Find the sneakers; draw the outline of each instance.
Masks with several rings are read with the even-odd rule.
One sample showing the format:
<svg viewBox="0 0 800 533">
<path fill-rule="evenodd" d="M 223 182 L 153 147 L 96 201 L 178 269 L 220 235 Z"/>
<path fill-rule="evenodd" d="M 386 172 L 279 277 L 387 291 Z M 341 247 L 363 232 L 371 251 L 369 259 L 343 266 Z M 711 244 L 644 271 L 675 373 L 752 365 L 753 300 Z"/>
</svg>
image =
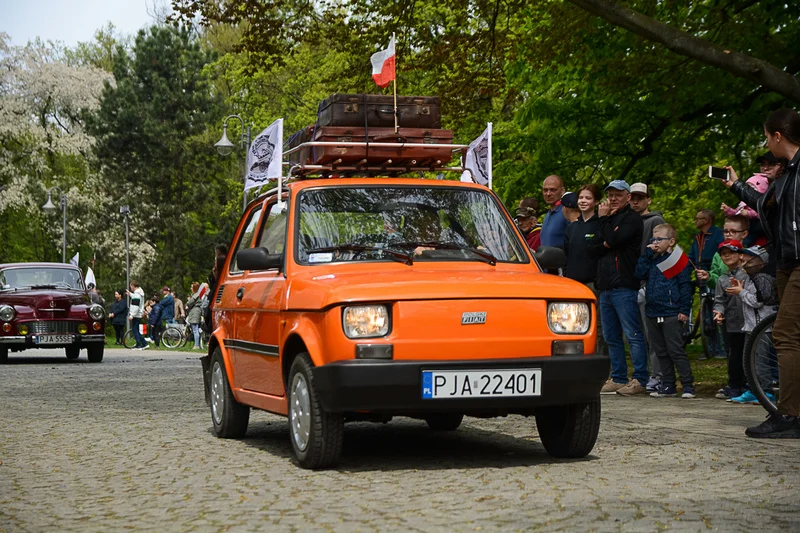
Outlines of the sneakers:
<svg viewBox="0 0 800 533">
<path fill-rule="evenodd" d="M 142 346 L 140 349 L 140 350 L 144 350 L 149 349 L 149 345 L 144 345 L 146 346 Z"/>
<path fill-rule="evenodd" d="M 616 383 L 612 379 L 608 379 L 607 381 L 601 389 L 600 394 L 615 394 L 619 390 L 626 386 L 626 384 Z"/>
<path fill-rule="evenodd" d="M 655 392 L 658 390 L 660 383 L 661 385 L 661 381 L 657 376 L 656 378 L 655 376 L 650 378 L 645 387 L 647 392 Z"/>
<path fill-rule="evenodd" d="M 744 393 L 744 390 L 737 389 L 733 389 L 728 386 L 726 386 L 719 390 L 715 396 L 717 399 L 721 399 L 726 400 L 739 396 Z"/>
<path fill-rule="evenodd" d="M 750 437 L 757 438 L 785 438 L 800 439 L 800 421 L 797 417 L 785 416 L 777 414 L 770 414 L 765 421 L 757 426 L 750 427 L 746 429 L 745 434 Z"/>
<path fill-rule="evenodd" d="M 674 397 L 678 394 L 674 385 L 667 385 L 659 384 L 659 385 L 656 391 L 650 393 L 650 397 L 655 398 Z"/>
<path fill-rule="evenodd" d="M 148 343 L 153 343 L 154 341 L 153 339 L 149 337 L 145 337 L 144 340 Z"/>
<path fill-rule="evenodd" d="M 636 379 L 632 379 L 629 383 L 623 386 L 616 391 L 618 395 L 619 394 L 625 396 L 630 396 L 647 393 L 645 387 Z"/>
<path fill-rule="evenodd" d="M 750 390 L 746 390 L 740 395 L 736 397 L 730 398 L 728 401 L 735 403 L 742 404 L 759 404 L 758 400 L 755 396 Z"/>
<path fill-rule="evenodd" d="M 681 396 L 681 398 L 686 399 L 692 399 L 696 398 L 696 392 L 694 387 L 690 385 L 687 385 L 683 387 L 683 392 Z"/>
</svg>

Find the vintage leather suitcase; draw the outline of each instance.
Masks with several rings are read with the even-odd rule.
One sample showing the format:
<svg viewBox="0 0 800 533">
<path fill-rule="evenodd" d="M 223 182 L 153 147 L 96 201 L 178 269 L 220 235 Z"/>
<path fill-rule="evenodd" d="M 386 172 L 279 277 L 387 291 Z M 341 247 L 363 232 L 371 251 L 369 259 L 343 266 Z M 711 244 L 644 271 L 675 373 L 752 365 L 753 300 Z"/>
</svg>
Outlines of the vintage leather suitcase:
<svg viewBox="0 0 800 533">
<path fill-rule="evenodd" d="M 394 127 L 394 96 L 386 95 L 360 94 L 340 94 L 336 93 L 327 98 L 320 103 L 318 110 L 317 126 L 364 127 Z M 409 128 L 441 129 L 440 99 L 436 97 L 416 96 L 397 96 L 398 127 Z"/>
<path fill-rule="evenodd" d="M 292 135 L 285 143 L 285 150 L 296 147 L 303 143 L 314 140 L 313 139 L 316 126 L 312 124 L 300 130 Z M 310 148 L 305 150 L 299 150 L 288 155 L 287 160 L 292 164 L 306 164 L 310 162 L 311 156 L 311 152 Z"/>
<path fill-rule="evenodd" d="M 446 146 L 416 147 L 405 147 L 341 146 L 315 147 L 312 157 L 313 162 L 317 164 L 330 164 L 340 160 L 339 165 L 355 164 L 384 165 L 390 159 L 395 165 L 428 167 L 446 165 L 453 157 L 452 147 Z M 448 145 L 453 143 L 453 130 L 414 128 L 400 128 L 396 135 L 393 128 L 377 128 L 323 126 L 315 130 L 314 141 L 339 142 L 365 142 L 368 131 L 369 143 L 410 143 Z"/>
</svg>

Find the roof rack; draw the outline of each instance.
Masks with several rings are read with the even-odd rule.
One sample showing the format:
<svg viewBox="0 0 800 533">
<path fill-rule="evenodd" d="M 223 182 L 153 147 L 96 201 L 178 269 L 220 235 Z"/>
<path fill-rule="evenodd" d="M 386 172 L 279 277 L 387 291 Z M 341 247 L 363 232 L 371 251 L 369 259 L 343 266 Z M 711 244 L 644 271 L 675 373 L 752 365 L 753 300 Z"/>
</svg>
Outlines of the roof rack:
<svg viewBox="0 0 800 533">
<path fill-rule="evenodd" d="M 362 176 L 383 175 L 394 176 L 406 173 L 419 172 L 458 172 L 462 173 L 466 170 L 463 166 L 453 167 L 442 166 L 445 161 L 437 160 L 432 164 L 423 164 L 411 158 L 402 157 L 388 158 L 377 158 L 373 156 L 356 161 L 346 160 L 340 158 L 328 164 L 316 164 L 283 162 L 290 167 L 288 177 L 295 178 L 342 176 Z M 364 148 L 366 153 L 371 149 L 387 148 L 399 152 L 406 148 L 450 149 L 453 154 L 462 153 L 467 149 L 469 145 L 449 144 L 418 143 L 353 142 L 349 141 L 333 142 L 329 141 L 308 141 L 284 151 L 283 157 L 299 152 L 299 161 L 307 161 L 309 150 L 316 147 Z"/>
</svg>

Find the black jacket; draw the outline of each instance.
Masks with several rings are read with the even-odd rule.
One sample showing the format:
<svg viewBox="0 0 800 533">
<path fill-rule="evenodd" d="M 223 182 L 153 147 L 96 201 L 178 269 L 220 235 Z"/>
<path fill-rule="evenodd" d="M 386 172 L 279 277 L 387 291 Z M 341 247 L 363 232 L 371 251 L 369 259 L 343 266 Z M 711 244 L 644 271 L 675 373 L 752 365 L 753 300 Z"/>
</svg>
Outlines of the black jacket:
<svg viewBox="0 0 800 533">
<path fill-rule="evenodd" d="M 800 188 L 797 183 L 800 178 L 800 152 L 798 152 L 789 164 L 785 173 L 771 184 L 763 195 L 748 186 L 742 181 L 737 181 L 730 189 L 751 208 L 757 210 L 761 224 L 774 253 L 778 268 L 783 269 L 791 269 L 800 264 L 800 204 Z"/>
<path fill-rule="evenodd" d="M 595 215 L 585 222 L 581 215 L 576 221 L 569 224 L 565 230 L 564 247 L 567 257 L 567 263 L 564 276 L 583 283 L 594 282 L 597 274 L 597 258 L 589 256 L 588 251 L 591 244 L 599 227 L 599 217 Z"/>
<path fill-rule="evenodd" d="M 627 205 L 618 212 L 610 216 L 599 217 L 599 229 L 588 249 L 590 256 L 598 258 L 596 282 L 595 286 L 597 290 L 607 290 L 617 288 L 627 288 L 638 290 L 641 284 L 633 275 L 638 261 L 643 229 L 643 221 L 641 216 Z M 604 243 L 608 244 L 607 248 Z"/>
<path fill-rule="evenodd" d="M 116 325 L 125 325 L 127 317 L 128 309 L 126 300 L 124 298 L 118 301 L 115 300 L 110 307 L 109 312 L 114 314 L 114 317 L 111 318 L 111 324 Z"/>
</svg>

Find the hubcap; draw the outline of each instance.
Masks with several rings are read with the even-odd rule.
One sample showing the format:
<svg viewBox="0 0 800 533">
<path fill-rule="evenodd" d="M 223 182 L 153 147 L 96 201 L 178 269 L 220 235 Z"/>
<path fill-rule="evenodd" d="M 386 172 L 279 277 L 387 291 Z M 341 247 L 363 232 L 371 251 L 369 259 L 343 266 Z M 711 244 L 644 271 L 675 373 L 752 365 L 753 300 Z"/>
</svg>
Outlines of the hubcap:
<svg viewBox="0 0 800 533">
<path fill-rule="evenodd" d="M 222 422 L 224 406 L 224 377 L 221 366 L 218 361 L 215 361 L 212 369 L 211 384 L 211 402 L 212 414 L 214 421 L 219 426 Z"/>
<path fill-rule="evenodd" d="M 304 376 L 298 373 L 294 377 L 291 385 L 290 418 L 290 425 L 293 439 L 297 447 L 300 451 L 304 451 L 308 445 L 311 423 L 311 404 L 309 394 L 308 385 Z"/>
</svg>

